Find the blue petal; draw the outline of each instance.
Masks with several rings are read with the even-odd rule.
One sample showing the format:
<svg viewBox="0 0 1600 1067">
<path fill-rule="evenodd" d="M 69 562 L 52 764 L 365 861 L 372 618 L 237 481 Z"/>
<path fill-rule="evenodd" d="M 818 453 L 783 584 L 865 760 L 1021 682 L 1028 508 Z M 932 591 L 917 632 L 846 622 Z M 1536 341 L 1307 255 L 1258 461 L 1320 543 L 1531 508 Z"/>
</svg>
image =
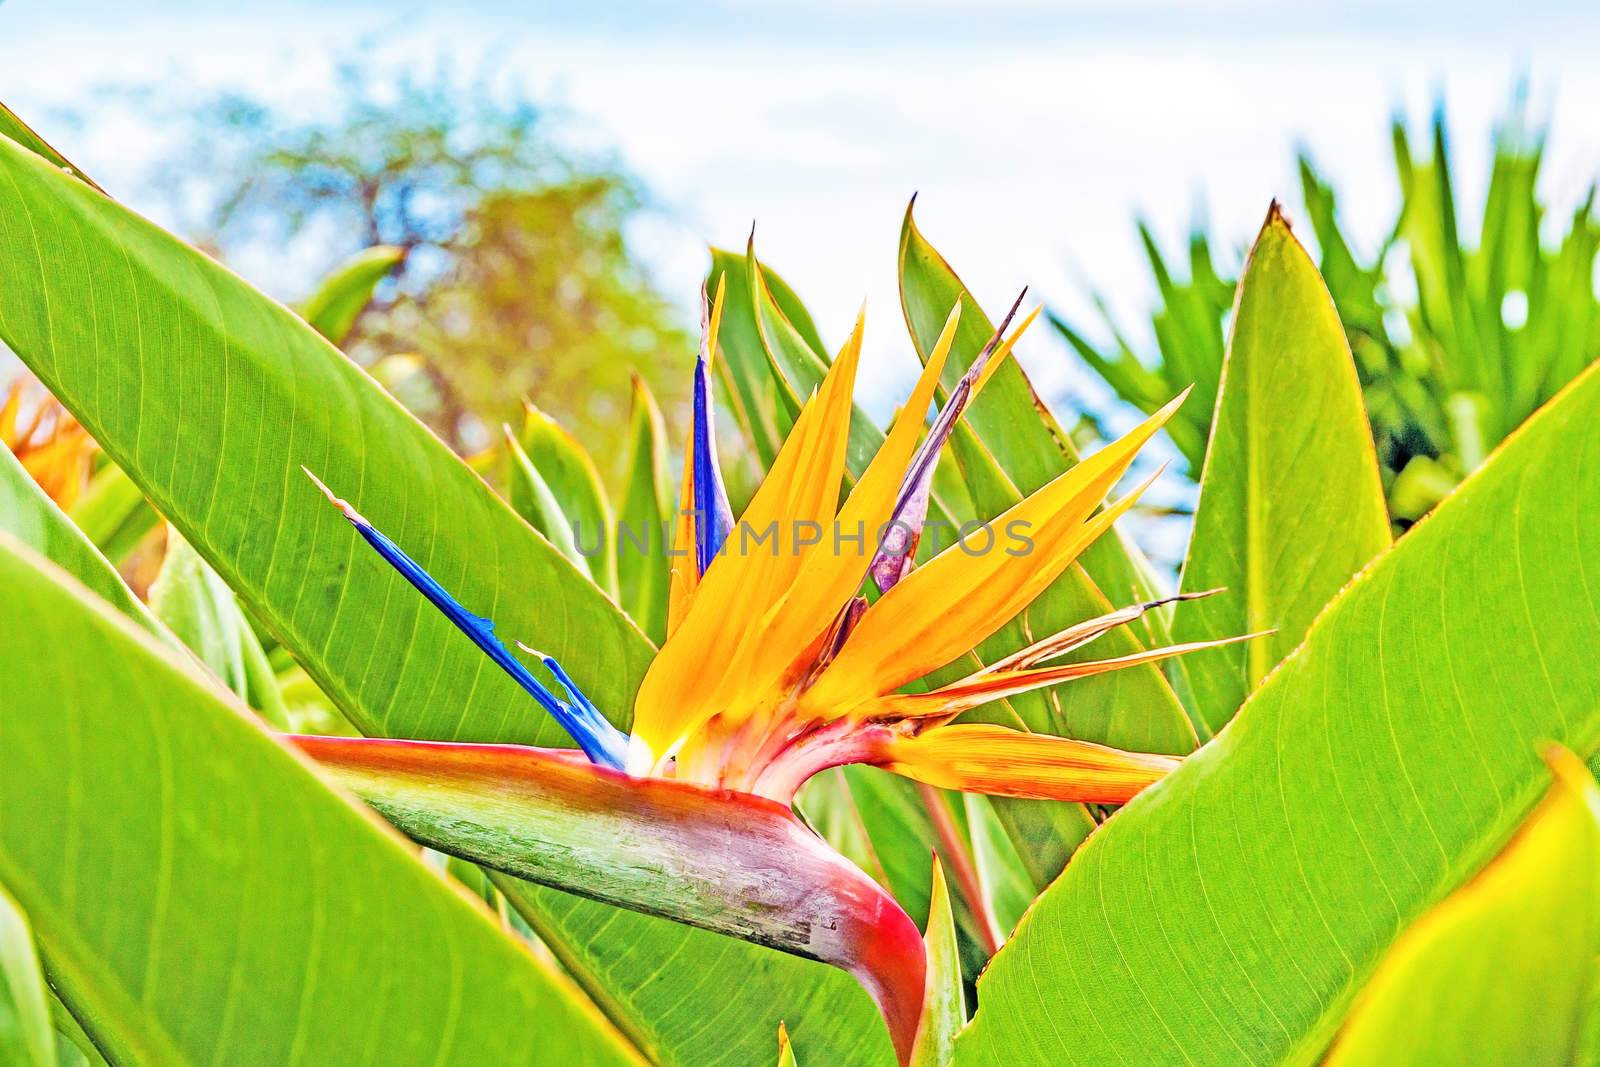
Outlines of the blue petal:
<svg viewBox="0 0 1600 1067">
<path fill-rule="evenodd" d="M 555 718 L 592 762 L 619 769 L 623 768 L 628 738 L 605 719 L 590 701 L 579 693 L 562 670 L 556 675 L 579 706 L 560 700 L 517 659 L 495 635 L 492 621 L 468 611 L 393 542 L 307 471 L 316 483 L 372 547 L 432 603 L 443 614 Z"/>
<path fill-rule="evenodd" d="M 519 643 L 519 647 L 530 654 L 537 656 L 548 670 L 549 669 L 568 696 L 569 701 L 579 714 L 605 726 L 609 727 L 609 723 L 593 703 L 583 692 L 555 658 Z"/>
<path fill-rule="evenodd" d="M 703 575 L 731 532 L 733 524 L 731 509 L 717 460 L 707 358 L 702 354 L 695 367 L 693 398 L 693 495 L 698 572 Z"/>
</svg>

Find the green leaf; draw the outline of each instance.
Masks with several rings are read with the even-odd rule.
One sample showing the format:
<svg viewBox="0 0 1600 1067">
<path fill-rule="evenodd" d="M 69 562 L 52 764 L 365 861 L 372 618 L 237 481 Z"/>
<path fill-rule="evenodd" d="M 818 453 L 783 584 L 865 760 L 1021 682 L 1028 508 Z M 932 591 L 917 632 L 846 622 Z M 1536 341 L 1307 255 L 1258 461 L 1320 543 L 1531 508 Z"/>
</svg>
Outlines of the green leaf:
<svg viewBox="0 0 1600 1067">
<path fill-rule="evenodd" d="M 780 397 L 791 402 L 802 402 L 819 387 L 829 365 L 827 354 L 813 348 L 803 332 L 790 321 L 774 292 L 767 287 L 765 271 L 755 258 L 752 241 L 746 260 L 747 285 L 752 295 L 759 339 L 767 356 L 774 380 L 780 384 Z M 884 435 L 860 407 L 853 403 L 847 444 L 846 467 L 850 473 L 863 471 L 883 442 Z M 793 407 L 793 414 L 798 415 L 799 407 Z"/>
<path fill-rule="evenodd" d="M 1015 926 L 1037 892 L 1028 868 L 995 812 L 992 799 L 981 794 L 962 794 L 975 868 L 984 894 L 1002 935 L 1006 936 Z"/>
<path fill-rule="evenodd" d="M 1121 338 L 1117 339 L 1115 349 L 1109 353 L 1101 352 L 1070 324 L 1052 312 L 1048 317 L 1051 324 L 1089 367 L 1109 385 L 1122 400 L 1148 414 L 1152 414 L 1166 403 L 1176 391 L 1161 373 L 1146 367 Z M 1201 413 L 1196 401 L 1194 409 L 1180 412 L 1165 428 L 1192 471 L 1198 471 L 1203 463 L 1206 432 L 1210 416 L 1209 408 Z"/>
<path fill-rule="evenodd" d="M 6 137 L 39 156 L 69 175 L 76 178 L 97 191 L 104 192 L 94 181 L 70 163 L 65 157 L 46 142 L 4 104 L 0 102 L 0 136 Z"/>
<path fill-rule="evenodd" d="M 574 896 L 496 875 L 496 886 L 527 909 L 522 912 L 540 938 L 651 1062 L 696 1067 L 743 1067 L 771 1055 L 771 1030 L 785 1020 L 802 1055 L 829 1063 L 890 1065 L 896 1061 L 884 1023 L 856 980 L 838 969 L 662 919 L 600 905 Z M 708 1020 L 707 998 L 718 1007 Z"/>
<path fill-rule="evenodd" d="M 624 725 L 652 647 L 632 623 L 423 427 L 303 321 L 204 256 L 5 142 L 0 143 L 0 336 L 33 368 L 218 572 L 278 642 L 293 650 L 318 684 L 364 733 L 491 742 L 563 744 L 561 729 L 367 548 L 297 469 L 304 464 L 345 495 L 468 606 L 495 619 L 501 633 L 535 645 L 559 659 L 601 709 Z M 886 1031 L 864 992 L 843 973 L 707 933 L 531 886 L 501 886 L 561 961 L 651 1059 L 670 1064 L 745 1064 L 770 1054 L 770 1036 L 779 1018 L 824 1062 L 882 1063 L 891 1057 Z M 748 992 L 709 1021 L 691 993 L 705 983 Z"/>
<path fill-rule="evenodd" d="M 740 423 L 745 427 L 763 470 L 769 469 L 795 416 L 777 390 L 781 383 L 771 374 L 756 322 L 745 256 L 712 247 L 712 262 L 706 282 L 707 291 L 714 294 L 719 284 L 725 287 L 723 315 L 717 343 L 722 357 L 715 362 L 716 373 L 727 386 L 722 400 L 733 408 Z M 774 273 L 762 266 L 773 292 L 777 292 L 781 283 Z M 782 284 L 781 291 L 792 292 L 787 286 Z"/>
<path fill-rule="evenodd" d="M 795 797 L 795 808 L 806 822 L 832 847 L 874 878 L 877 882 L 893 891 L 885 866 L 879 859 L 859 806 L 854 800 L 846 774 L 850 767 L 835 767 L 821 772 L 806 781 Z M 896 894 L 903 908 L 905 901 Z"/>
<path fill-rule="evenodd" d="M 1338 315 L 1316 269 L 1274 203 L 1251 253 L 1241 283 L 1182 585 L 1184 591 L 1225 590 L 1221 594 L 1182 606 L 1174 618 L 1173 637 L 1179 642 L 1202 641 L 1271 630 L 1271 635 L 1190 656 L 1181 665 L 1204 726 L 1212 733 L 1221 728 L 1268 672 L 1302 641 L 1313 618 L 1366 562 L 1390 545 L 1389 527 L 1377 460 L 1350 351 Z"/>
<path fill-rule="evenodd" d="M 507 453 L 510 461 L 508 471 L 510 504 L 524 519 L 585 576 L 590 576 L 589 562 L 578 549 L 574 539 L 574 527 L 552 489 L 516 437 L 508 432 L 506 436 Z"/>
<path fill-rule="evenodd" d="M 915 917 L 928 914 L 932 889 L 929 859 L 938 846 L 937 837 L 928 811 L 920 797 L 916 783 L 876 768 L 848 765 L 842 769 L 856 813 L 871 845 L 873 854 L 883 873 L 883 880 L 907 913 Z"/>
<path fill-rule="evenodd" d="M 1185 417 L 1203 426 L 1208 413 L 1214 409 L 1223 359 L 1222 319 L 1233 299 L 1228 286 L 1217 279 L 1203 234 L 1196 232 L 1191 238 L 1191 279 L 1186 283 L 1174 279 L 1148 226 L 1142 221 L 1136 226 L 1163 303 L 1151 320 L 1163 358 L 1163 368 L 1169 393 L 1193 385 L 1194 414 Z"/>
<path fill-rule="evenodd" d="M 666 436 L 661 412 L 642 377 L 633 377 L 633 397 L 630 421 L 630 443 L 622 498 L 619 506 L 616 552 L 620 604 L 651 640 L 659 644 L 665 637 L 670 569 L 667 540 L 674 499 L 668 480 Z"/>
<path fill-rule="evenodd" d="M 1397 935 L 1498 851 L 1548 781 L 1537 747 L 1552 740 L 1587 758 L 1600 746 L 1600 620 L 1593 593 L 1600 552 L 1588 523 L 1600 503 L 1600 372 L 1591 370 L 1533 418 L 1427 519 L 1364 571 L 1314 622 L 1302 646 L 1259 687 L 1226 730 L 1100 829 L 1032 909 L 980 982 L 978 1015 L 958 1044 L 957 1064 L 1094 1062 L 1308 1062 L 1321 1054 L 1347 1006 Z"/>
<path fill-rule="evenodd" d="M 219 681 L 277 729 L 289 729 L 286 707 L 260 641 L 240 609 L 233 591 L 175 530 L 169 527 L 162 567 L 148 589 L 149 609 L 210 669 Z"/>
<path fill-rule="evenodd" d="M 1432 125 L 1432 158 L 1420 160 L 1413 158 L 1403 128 L 1396 126 L 1394 132 L 1397 166 L 1401 175 L 1403 203 L 1400 231 L 1406 242 L 1417 285 L 1417 313 L 1422 327 L 1437 341 L 1436 367 L 1447 392 L 1475 392 L 1497 399 L 1502 394 L 1501 367 L 1479 338 L 1479 323 L 1472 310 L 1465 259 L 1460 241 L 1443 116 L 1436 114 Z M 1498 440 L 1501 432 L 1494 432 L 1490 440 Z"/>
<path fill-rule="evenodd" d="M 1579 1062 L 1577 1044 L 1586 1018 L 1600 934 L 1600 792 L 1584 765 L 1568 752 L 1550 754 L 1557 781 L 1505 849 L 1468 883 L 1412 925 L 1389 951 L 1357 1001 L 1327 1062 L 1332 1067 L 1464 1063 L 1554 1067 Z"/>
<path fill-rule="evenodd" d="M 927 967 L 922 1016 L 910 1062 L 911 1067 L 942 1067 L 950 1062 L 957 1034 L 965 1024 L 966 1017 L 960 960 L 950 899 L 939 863 L 935 858 L 931 883 L 932 889 L 925 936 Z"/>
<path fill-rule="evenodd" d="M 85 490 L 73 504 L 70 513 L 72 519 L 107 558 L 119 562 L 125 559 L 161 521 L 158 513 L 150 505 L 139 488 L 115 462 L 106 462 L 94 475 Z"/>
<path fill-rule="evenodd" d="M 33 480 L 10 450 L 0 446 L 0 530 L 9 534 L 66 570 L 92 591 L 147 630 L 165 636 L 163 629 L 81 531 Z"/>
<path fill-rule="evenodd" d="M 999 368 L 952 437 L 952 447 L 978 517 L 992 518 L 1075 463 L 1077 456 L 1065 434 L 1041 404 L 1014 357 Z M 1095 741 L 1126 749 L 1182 754 L 1194 748 L 1195 734 L 1188 715 L 1161 670 L 1149 665 L 1093 677 L 982 709 L 975 716 L 1005 725 Z M 1114 534 L 1102 538 L 1015 621 L 984 643 L 978 654 L 987 662 L 1024 646 L 1032 639 L 1109 611 L 1113 604 L 1091 575 L 1103 575 L 1119 604 L 1150 597 L 1142 566 L 1131 559 L 1129 548 Z M 908 210 L 901 237 L 901 293 L 907 324 L 920 357 L 925 361 L 951 307 L 960 298 L 963 312 L 943 377 L 948 389 L 971 362 L 994 332 L 994 326 L 960 278 L 917 229 Z M 1093 825 L 1082 807 L 1004 798 L 994 805 L 1040 889 L 1052 880 Z M 1146 647 L 1125 627 L 1102 638 L 1091 654 L 1111 656 L 1130 653 Z"/>
<path fill-rule="evenodd" d="M 225 1062 L 632 1062 L 629 1051 L 562 977 L 498 931 L 488 917 L 415 861 L 401 841 L 321 783 L 303 761 L 281 747 L 164 646 L 114 612 L 60 570 L 14 540 L 0 536 L 0 584 L 8 591 L 8 617 L 27 620 L 0 640 L 0 673 L 10 680 L 0 705 L 0 750 L 7 752 L 7 773 L 0 777 L 0 876 L 29 915 L 56 988 L 99 1045 L 116 1062 L 174 1064 Z M 83 651 L 93 649 L 94 670 L 84 670 Z"/>
<path fill-rule="evenodd" d="M 53 1067 L 57 1063 L 54 1032 L 51 1026 L 46 987 L 26 916 L 0 886 L 0 1061 L 20 1067 Z"/>
<path fill-rule="evenodd" d="M 51 1015 L 55 1030 L 55 1048 L 60 1067 L 110 1067 L 100 1050 L 59 998 L 52 996 L 50 1002 Z"/>
<path fill-rule="evenodd" d="M 320 282 L 314 292 L 301 303 L 299 311 L 310 325 L 334 344 L 342 344 L 348 336 L 358 317 L 371 301 L 378 285 L 405 259 L 406 249 L 397 246 L 377 245 L 359 252 L 338 266 Z"/>
<path fill-rule="evenodd" d="M 981 395 L 970 407 L 964 418 L 1023 494 L 1034 492 L 1077 460 L 1069 439 L 1038 398 L 1015 357 L 998 367 Z M 995 327 L 953 269 L 918 230 L 909 206 L 903 222 L 899 253 L 900 293 L 904 317 L 921 360 L 925 361 L 957 298 L 963 301 L 955 342 L 942 372 L 943 387 L 952 389 L 992 335 Z"/>
<path fill-rule="evenodd" d="M 575 547 L 588 564 L 586 568 L 603 590 L 615 596 L 617 588 L 614 521 L 611 508 L 595 465 L 583 446 L 552 418 L 530 403 L 526 403 L 524 423 L 519 438 L 521 446 L 571 523 L 570 530 Z"/>
</svg>

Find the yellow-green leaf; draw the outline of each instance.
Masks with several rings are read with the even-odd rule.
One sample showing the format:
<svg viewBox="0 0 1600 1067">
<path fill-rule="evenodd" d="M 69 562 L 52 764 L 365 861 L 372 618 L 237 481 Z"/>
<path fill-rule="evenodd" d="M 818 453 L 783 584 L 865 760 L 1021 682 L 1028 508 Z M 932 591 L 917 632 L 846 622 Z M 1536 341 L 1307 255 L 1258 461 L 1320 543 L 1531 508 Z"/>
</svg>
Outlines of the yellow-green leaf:
<svg viewBox="0 0 1600 1067">
<path fill-rule="evenodd" d="M 13 536 L 70 573 L 93 592 L 146 629 L 165 637 L 165 631 L 85 535 L 33 480 L 11 452 L 0 445 L 0 530 Z"/>
<path fill-rule="evenodd" d="M 45 984 L 27 918 L 0 885 L 0 1062 L 25 1067 L 54 1067 L 56 1062 L 55 1045 Z"/>
<path fill-rule="evenodd" d="M 548 487 L 571 525 L 569 531 L 576 549 L 586 562 L 586 569 L 600 587 L 612 596 L 616 596 L 617 578 L 614 551 L 614 522 L 611 508 L 594 462 L 574 436 L 547 414 L 530 403 L 525 405 L 525 418 L 519 439 L 523 450 Z"/>
<path fill-rule="evenodd" d="M 584 575 L 591 576 L 589 561 L 578 549 L 574 539 L 574 526 L 542 474 L 516 438 L 507 432 L 506 447 L 508 458 L 509 502 L 521 516 Z"/>
<path fill-rule="evenodd" d="M 665 637 L 669 575 L 668 534 L 673 502 L 667 471 L 667 445 L 663 419 L 657 403 L 642 378 L 634 376 L 630 428 L 630 447 L 616 533 L 616 555 L 620 604 L 648 636 L 659 644 Z"/>
<path fill-rule="evenodd" d="M 290 729 L 286 707 L 258 637 L 241 610 L 232 590 L 183 538 L 177 530 L 169 527 L 161 568 L 147 593 L 151 611 L 216 675 L 217 679 L 277 729 Z"/>
<path fill-rule="evenodd" d="M 1344 1012 L 1397 935 L 1476 871 L 1500 848 L 1549 782 L 1537 747 L 1548 740 L 1589 759 L 1600 747 L 1600 618 L 1594 597 L 1600 552 L 1592 521 L 1600 503 L 1600 368 L 1591 368 L 1519 430 L 1439 508 L 1360 574 L 1313 623 L 1302 646 L 1268 677 L 1224 731 L 1101 827 L 1036 903 L 980 980 L 977 1015 L 958 1042 L 958 1065 L 1153 1062 L 1208 1064 L 1308 1062 L 1326 1049 Z"/>
<path fill-rule="evenodd" d="M 1274 204 L 1256 241 L 1240 284 L 1182 587 L 1186 592 L 1222 588 L 1221 594 L 1183 606 L 1176 614 L 1172 632 L 1176 641 L 1200 641 L 1271 630 L 1270 636 L 1193 655 L 1181 665 L 1203 724 L 1215 733 L 1278 662 L 1301 642 L 1313 618 L 1364 564 L 1389 545 L 1390 535 L 1377 460 L 1353 360 L 1336 310 L 1315 266 Z"/>
<path fill-rule="evenodd" d="M 361 313 L 371 301 L 377 286 L 405 259 L 405 249 L 397 246 L 377 245 L 361 251 L 340 264 L 321 281 L 311 295 L 301 303 L 299 310 L 309 324 L 333 343 L 342 345 Z"/>
<path fill-rule="evenodd" d="M 1503 1065 L 1507 1067 L 1556 1067 L 1576 1062 L 1600 938 L 1600 790 L 1584 765 L 1569 752 L 1554 749 L 1548 757 L 1556 778 L 1543 800 L 1504 849 L 1476 877 L 1413 924 L 1390 949 L 1358 999 L 1326 1063 L 1331 1067 L 1427 1067 L 1438 1064 Z"/>
<path fill-rule="evenodd" d="M 0 585 L 8 608 L 0 622 L 0 733 L 0 879 L 28 915 L 55 989 L 109 1059 L 117 1063 L 184 1065 L 219 1063 L 637 1063 L 635 1055 L 557 969 L 539 960 L 416 859 L 409 845 L 323 781 L 178 653 L 130 623 L 57 567 L 6 535 L 0 535 Z"/>
<path fill-rule="evenodd" d="M 922 1016 L 910 1062 L 913 1067 L 945 1067 L 953 1054 L 955 1037 L 966 1021 L 961 965 L 951 904 L 941 866 L 936 857 L 933 862 L 932 891 L 924 940 L 927 954 L 927 967 Z"/>
<path fill-rule="evenodd" d="M 0 102 L 0 135 L 9 138 L 30 151 L 35 153 L 63 171 L 98 191 L 103 192 L 100 186 L 70 163 L 64 156 L 45 141 L 4 104 Z"/>
</svg>

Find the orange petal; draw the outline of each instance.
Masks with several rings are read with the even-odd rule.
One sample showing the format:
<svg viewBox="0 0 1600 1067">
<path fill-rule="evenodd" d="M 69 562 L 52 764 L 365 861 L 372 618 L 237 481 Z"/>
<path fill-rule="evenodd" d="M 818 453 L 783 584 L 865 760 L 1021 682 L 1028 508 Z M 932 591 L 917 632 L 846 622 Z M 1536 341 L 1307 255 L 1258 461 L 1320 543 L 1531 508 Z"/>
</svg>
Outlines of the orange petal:
<svg viewBox="0 0 1600 1067">
<path fill-rule="evenodd" d="M 886 744 L 885 769 L 931 785 L 990 795 L 1094 803 L 1123 803 L 1176 768 L 1181 761 L 1171 756 L 1127 752 L 1087 742 L 1043 734 L 1026 733 L 988 724 L 956 724 L 930 729 L 917 736 L 899 736 Z"/>
<path fill-rule="evenodd" d="M 836 660 L 826 669 L 805 698 L 820 714 L 844 715 L 874 697 L 885 695 L 964 654 L 998 629 L 1054 581 L 1088 545 L 1134 502 L 1138 491 L 1092 518 L 1091 514 L 1131 464 L 1138 451 L 1176 411 L 1182 395 L 1123 438 L 1101 449 L 992 521 L 993 541 L 988 551 L 974 554 L 957 543 L 892 587 L 864 616 Z M 1018 531 L 1032 543 L 1030 548 L 1015 536 Z"/>
<path fill-rule="evenodd" d="M 4 401 L 0 405 L 0 443 L 9 448 L 16 448 L 21 442 L 21 437 L 17 431 L 17 421 L 22 395 L 22 379 L 12 380 L 4 395 Z"/>
<path fill-rule="evenodd" d="M 863 324 L 859 321 L 813 397 L 806 404 L 772 466 L 724 548 L 701 579 L 686 612 L 646 674 L 635 703 L 634 734 L 656 761 L 667 755 L 721 708 L 723 695 L 737 689 L 745 668 L 735 655 L 749 633 L 788 590 L 803 560 L 817 550 L 831 550 L 827 530 L 837 507 L 851 412 L 851 396 L 860 354 Z M 805 552 L 795 552 L 795 542 L 808 523 L 822 531 L 822 540 Z M 770 529 L 778 541 L 757 541 Z"/>
<path fill-rule="evenodd" d="M 888 519 L 909 462 L 925 426 L 926 416 L 955 336 L 961 309 L 957 302 L 912 391 L 884 441 L 835 519 L 835 528 L 845 534 L 862 533 L 861 541 L 842 542 L 806 556 L 788 592 L 748 635 L 740 656 L 748 656 L 750 664 L 742 690 L 730 698 L 734 710 L 747 705 L 773 686 L 795 660 L 797 652 L 808 647 L 830 626 L 863 582 L 866 569 L 875 553 L 878 528 Z"/>
</svg>

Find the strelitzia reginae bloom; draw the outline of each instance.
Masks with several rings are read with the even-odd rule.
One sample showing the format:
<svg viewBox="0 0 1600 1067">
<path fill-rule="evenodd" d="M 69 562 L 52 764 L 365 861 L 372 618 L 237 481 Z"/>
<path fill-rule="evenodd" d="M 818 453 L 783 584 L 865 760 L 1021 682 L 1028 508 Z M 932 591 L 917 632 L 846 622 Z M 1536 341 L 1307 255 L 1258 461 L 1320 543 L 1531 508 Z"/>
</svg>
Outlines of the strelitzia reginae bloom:
<svg viewBox="0 0 1600 1067">
<path fill-rule="evenodd" d="M 795 819 L 789 807 L 803 782 L 830 766 L 868 764 L 935 786 L 1003 796 L 1115 804 L 1125 802 L 1178 765 L 1173 756 L 1126 752 L 1078 740 L 960 721 L 962 713 L 1009 696 L 1206 647 L 1176 645 L 1098 661 L 1057 661 L 1154 606 L 1141 604 L 1078 623 L 947 684 L 907 688 L 968 653 L 1026 607 L 1129 508 L 1149 482 L 1102 508 L 1142 447 L 1175 412 L 1183 396 L 993 520 L 993 529 L 1025 533 L 1016 545 L 979 552 L 957 543 L 915 566 L 938 456 L 959 420 L 1038 312 L 1005 337 L 1008 318 L 927 422 L 960 317 L 958 303 L 879 450 L 840 504 L 853 387 L 863 342 L 860 320 L 798 418 L 736 528 L 717 464 L 710 382 L 721 310 L 721 290 L 705 317 L 672 563 L 668 636 L 636 692 L 629 734 L 614 726 L 552 657 L 524 649 L 547 669 L 562 694 L 547 686 L 495 636 L 490 620 L 473 615 L 350 505 L 322 488 L 367 541 L 560 723 L 582 751 L 358 739 L 300 738 L 296 741 L 414 838 L 510 873 L 830 962 L 853 972 L 876 999 L 903 1062 L 913 1053 L 924 992 L 923 948 L 916 928 L 889 895 Z"/>
<path fill-rule="evenodd" d="M 15 378 L 0 394 L 0 444 L 12 451 L 35 482 L 61 507 L 68 508 L 77 500 L 90 477 L 97 444 L 71 414 L 32 377 L 26 375 Z"/>
</svg>

